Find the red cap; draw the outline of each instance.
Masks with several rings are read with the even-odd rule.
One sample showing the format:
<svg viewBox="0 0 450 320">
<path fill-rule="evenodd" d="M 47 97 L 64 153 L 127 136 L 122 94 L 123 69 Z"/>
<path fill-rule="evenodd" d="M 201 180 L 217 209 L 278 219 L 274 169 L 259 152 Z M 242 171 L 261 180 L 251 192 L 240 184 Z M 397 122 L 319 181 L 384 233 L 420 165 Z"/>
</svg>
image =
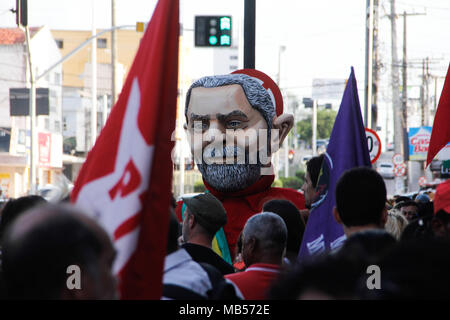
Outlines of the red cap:
<svg viewBox="0 0 450 320">
<path fill-rule="evenodd" d="M 449 179 L 444 182 L 440 184 L 437 186 L 434 198 L 434 213 L 436 213 L 440 210 L 444 210 L 446 212 L 450 214 L 450 179 Z"/>
<path fill-rule="evenodd" d="M 277 84 L 266 74 L 258 70 L 252 69 L 241 69 L 233 71 L 232 74 L 245 74 L 257 80 L 266 90 L 269 94 L 275 109 L 277 117 L 283 113 L 283 100 L 281 92 Z"/>
</svg>

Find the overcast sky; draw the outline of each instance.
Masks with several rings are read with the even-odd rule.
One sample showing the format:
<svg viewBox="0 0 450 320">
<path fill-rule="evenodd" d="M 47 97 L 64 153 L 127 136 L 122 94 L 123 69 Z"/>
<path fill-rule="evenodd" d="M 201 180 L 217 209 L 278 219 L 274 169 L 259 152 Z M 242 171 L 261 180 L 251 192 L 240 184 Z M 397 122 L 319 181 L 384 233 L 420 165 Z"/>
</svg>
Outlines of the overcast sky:
<svg viewBox="0 0 450 320">
<path fill-rule="evenodd" d="M 277 74 L 279 45 L 288 47 L 282 56 L 281 70 L 282 80 L 286 87 L 300 87 L 311 86 L 312 78 L 347 78 L 350 70 L 350 65 L 354 66 L 359 81 L 363 81 L 364 73 L 365 27 L 365 0 L 318 0 L 312 1 L 274 0 L 257 0 L 256 67 L 270 74 Z M 412 59 L 420 59 L 427 56 L 449 60 L 450 55 L 450 5 L 449 0 L 397 0 L 397 12 L 427 12 L 426 16 L 408 17 L 408 56 Z M 29 0 L 29 23 L 33 26 L 46 24 L 52 29 L 91 29 L 92 0 Z M 232 14 L 239 19 L 242 17 L 244 0 L 181 0 L 182 19 L 186 26 L 192 25 L 194 14 Z M 149 21 L 156 2 L 152 0 L 117 0 L 117 25 L 134 24 L 138 21 Z M 380 39 L 382 48 L 390 50 L 390 40 L 389 19 L 384 16 L 390 12 L 390 0 L 380 0 Z M 110 0 L 95 0 L 96 24 L 100 29 L 111 25 Z M 1 0 L 0 5 L 0 26 L 15 27 L 15 17 L 7 9 L 15 7 L 15 0 Z M 401 49 L 402 31 L 402 19 L 398 19 L 398 27 L 399 49 Z M 436 70 L 445 73 L 445 62 Z"/>
</svg>

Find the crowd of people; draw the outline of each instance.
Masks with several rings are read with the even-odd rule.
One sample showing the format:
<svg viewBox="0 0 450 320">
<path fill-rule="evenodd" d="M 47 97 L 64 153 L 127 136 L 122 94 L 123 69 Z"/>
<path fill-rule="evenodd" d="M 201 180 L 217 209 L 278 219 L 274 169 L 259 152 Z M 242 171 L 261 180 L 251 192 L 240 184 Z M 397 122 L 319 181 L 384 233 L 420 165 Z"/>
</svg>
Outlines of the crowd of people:
<svg viewBox="0 0 450 320">
<path fill-rule="evenodd" d="M 238 237 L 232 263 L 227 262 L 214 250 L 216 233 L 228 223 L 228 216 L 223 204 L 209 192 L 183 199 L 186 206 L 182 223 L 177 217 L 175 211 L 177 204 L 174 198 L 171 206 L 167 242 L 167 251 L 162 278 L 163 286 L 161 299 L 179 300 L 347 299 L 450 298 L 450 179 L 438 186 L 432 200 L 426 195 L 417 195 L 414 199 L 400 197 L 388 202 L 384 181 L 375 170 L 363 166 L 346 171 L 339 179 L 335 190 L 336 205 L 331 215 L 342 227 L 347 238 L 341 247 L 304 260 L 297 259 L 308 217 L 307 210 L 302 212 L 288 200 L 272 199 L 264 204 L 262 212 L 249 217 Z M 113 242 L 101 226 L 68 203 L 50 204 L 40 196 L 27 196 L 10 200 L 2 207 L 0 225 L 1 263 L 1 296 L 8 299 L 118 299 L 117 280 L 112 270 L 115 254 Z M 308 162 L 305 183 L 302 188 L 307 208 L 314 208 L 314 193 L 323 157 L 315 157 Z M 71 265 L 82 268 L 79 291 L 68 286 L 68 269 Z"/>
</svg>

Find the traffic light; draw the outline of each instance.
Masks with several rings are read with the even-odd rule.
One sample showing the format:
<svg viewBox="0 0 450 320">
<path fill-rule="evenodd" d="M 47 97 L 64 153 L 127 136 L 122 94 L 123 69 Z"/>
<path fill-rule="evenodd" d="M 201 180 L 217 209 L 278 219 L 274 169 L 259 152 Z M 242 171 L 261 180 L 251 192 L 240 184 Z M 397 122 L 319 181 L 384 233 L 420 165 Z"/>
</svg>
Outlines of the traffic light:
<svg viewBox="0 0 450 320">
<path fill-rule="evenodd" d="M 29 1 L 25 0 L 16 0 L 16 22 L 18 26 L 27 26 L 27 2 Z"/>
<path fill-rule="evenodd" d="M 288 157 L 289 163 L 291 163 L 292 164 L 294 159 L 294 155 L 295 153 L 293 149 L 290 149 L 288 153 Z"/>
<path fill-rule="evenodd" d="M 231 16 L 195 16 L 195 47 L 230 47 L 232 42 L 231 35 L 231 27 L 232 25 Z"/>
</svg>

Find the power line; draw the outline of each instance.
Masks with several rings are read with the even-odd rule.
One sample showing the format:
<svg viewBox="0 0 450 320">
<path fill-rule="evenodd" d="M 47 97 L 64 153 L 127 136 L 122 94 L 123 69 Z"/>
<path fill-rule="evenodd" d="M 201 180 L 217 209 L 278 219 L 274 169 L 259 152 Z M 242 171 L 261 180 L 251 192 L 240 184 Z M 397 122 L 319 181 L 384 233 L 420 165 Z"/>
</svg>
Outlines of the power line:
<svg viewBox="0 0 450 320">
<path fill-rule="evenodd" d="M 446 7 L 438 7 L 426 5 L 421 4 L 417 3 L 408 3 L 400 1 L 397 1 L 397 3 L 410 6 L 415 6 L 428 9 L 437 10 L 450 10 L 450 8 Z"/>
</svg>

